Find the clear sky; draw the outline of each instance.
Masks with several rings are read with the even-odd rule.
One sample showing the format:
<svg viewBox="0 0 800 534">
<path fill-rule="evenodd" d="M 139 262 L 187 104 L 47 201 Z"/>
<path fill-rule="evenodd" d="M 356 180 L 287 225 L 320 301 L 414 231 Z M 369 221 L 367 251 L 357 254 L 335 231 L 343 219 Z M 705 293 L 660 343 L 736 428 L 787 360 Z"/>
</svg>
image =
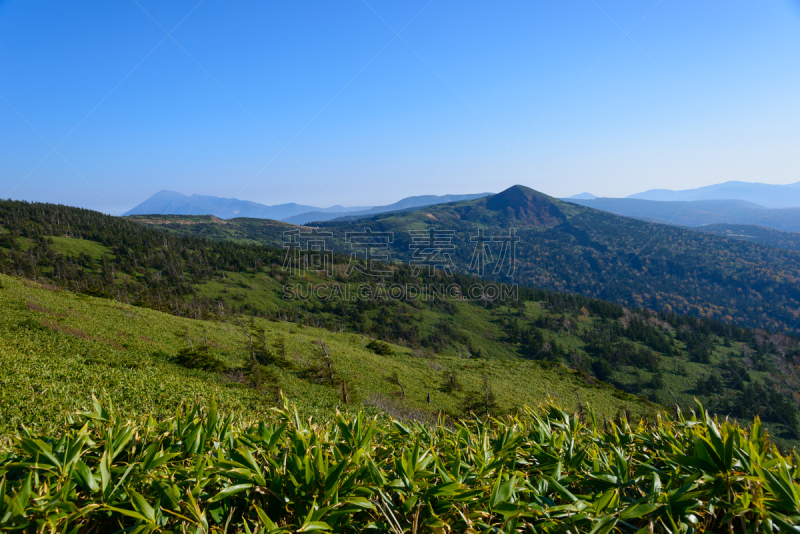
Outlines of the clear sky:
<svg viewBox="0 0 800 534">
<path fill-rule="evenodd" d="M 410 195 L 499 191 L 517 182 L 559 197 L 587 191 L 604 196 L 622 196 L 652 188 L 687 189 L 730 180 L 789 183 L 800 179 L 800 3 L 786 0 L 695 0 L 472 2 L 445 0 L 294 2 L 112 0 L 100 2 L 0 1 L 0 198 L 48 201 L 122 213 L 161 189 L 246 199 L 267 204 L 295 202 L 321 206 L 386 204 Z"/>
</svg>

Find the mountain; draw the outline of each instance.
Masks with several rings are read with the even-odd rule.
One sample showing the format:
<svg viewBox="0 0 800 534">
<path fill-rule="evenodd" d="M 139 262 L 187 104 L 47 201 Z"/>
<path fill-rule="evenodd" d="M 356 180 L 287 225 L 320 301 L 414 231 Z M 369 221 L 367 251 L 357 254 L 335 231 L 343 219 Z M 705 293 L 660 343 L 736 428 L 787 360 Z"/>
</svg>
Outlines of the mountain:
<svg viewBox="0 0 800 534">
<path fill-rule="evenodd" d="M 768 208 L 743 200 L 660 201 L 628 198 L 596 198 L 587 200 L 581 199 L 565 199 L 569 202 L 626 216 L 651 221 L 682 226 L 697 227 L 712 224 L 731 224 L 760 226 L 786 232 L 800 232 L 800 207 L 788 208 Z"/>
<path fill-rule="evenodd" d="M 331 221 L 319 223 L 319 228 L 332 234 L 325 242 L 332 249 L 349 255 L 352 251 L 345 234 L 364 231 L 389 232 L 392 237 L 388 260 L 409 263 L 430 256 L 418 245 L 420 237 L 409 230 L 436 229 L 452 247 L 438 257 L 441 266 L 433 268 L 439 273 L 444 265 L 457 274 L 482 275 L 498 280 L 599 298 L 621 304 L 701 316 L 739 324 L 800 332 L 796 311 L 800 303 L 800 253 L 679 227 L 638 220 L 553 198 L 523 186 L 514 186 L 496 195 L 478 199 L 371 216 L 354 221 Z M 282 247 L 283 233 L 244 222 L 226 221 L 230 224 L 170 225 L 150 225 L 184 235 L 198 235 L 226 240 L 235 226 L 238 240 Z M 509 273 L 509 254 L 505 243 L 518 237 L 514 270 Z"/>
<path fill-rule="evenodd" d="M 343 234 L 368 227 L 374 232 L 382 231 L 393 232 L 392 258 L 410 262 L 415 255 L 408 229 L 432 227 L 453 231 L 451 259 L 457 272 L 474 273 L 479 231 L 486 236 L 508 236 L 512 227 L 519 240 L 516 253 L 516 268 L 509 276 L 505 266 L 499 266 L 502 242 L 491 244 L 495 265 L 486 271 L 486 276 L 554 290 L 583 294 L 623 304 L 711 317 L 721 320 L 800 332 L 795 311 L 800 303 L 800 253 L 790 250 L 783 250 L 683 228 L 633 219 L 559 200 L 522 186 L 515 186 L 497 195 L 476 200 L 425 208 L 413 212 L 380 215 L 353 222 L 323 223 L 320 228 L 333 231 L 340 250 L 347 250 Z"/>
<path fill-rule="evenodd" d="M 719 199 L 724 200 L 741 200 L 772 208 L 800 208 L 800 182 L 784 185 L 779 185 L 733 181 L 717 184 L 694 189 L 680 190 L 676 191 L 663 189 L 655 189 L 631 195 L 626 198 L 663 201 L 693 201 Z"/>
<path fill-rule="evenodd" d="M 496 195 L 491 196 L 485 203 L 485 209 L 496 212 L 501 216 L 512 218 L 532 226 L 552 226 L 560 224 L 566 221 L 566 215 L 552 202 L 550 197 L 527 187 L 516 185 Z"/>
<path fill-rule="evenodd" d="M 481 198 L 492 193 L 458 195 L 430 195 L 407 197 L 391 205 L 375 207 L 365 206 L 344 207 L 339 205 L 327 208 L 321 208 L 291 203 L 269 206 L 253 202 L 221 197 L 196 195 L 187 196 L 173 191 L 164 190 L 157 193 L 124 214 L 124 216 L 141 215 L 212 215 L 225 220 L 238 217 L 280 220 L 294 224 L 303 225 L 313 221 L 326 221 L 345 216 L 350 217 L 359 217 L 429 205 Z"/>
<path fill-rule="evenodd" d="M 582 192 L 584 193 L 577 194 L 570 197 L 568 197 L 564 200 L 579 199 L 591 199 L 598 198 L 597 196 L 587 192 Z"/>
<path fill-rule="evenodd" d="M 314 211 L 282 219 L 286 222 L 302 225 L 312 222 L 322 222 L 341 218 L 345 218 L 350 220 L 382 213 L 406 210 L 431 205 L 455 202 L 480 198 L 491 195 L 491 193 L 478 193 L 480 194 L 448 195 L 430 195 L 407 197 L 391 205 L 375 207 L 364 210 L 356 208 L 348 208 L 346 214 L 334 212 Z"/>
<path fill-rule="evenodd" d="M 706 240 L 698 245 L 713 261 L 726 254 L 735 265 L 747 261 L 756 281 L 735 285 L 749 290 L 730 306 L 752 307 L 755 290 L 767 296 L 755 317 L 764 325 L 775 312 L 768 304 L 787 294 L 772 264 L 783 257 L 748 257 L 732 246 L 763 253 L 772 249 L 680 229 L 630 220 L 553 199 L 520 185 L 492 197 L 373 217 L 368 225 L 395 227 L 397 239 L 435 223 L 440 235 L 432 245 L 446 245 L 445 229 L 453 229 L 456 273 L 414 273 L 414 266 L 396 262 L 380 265 L 392 275 L 385 281 L 352 269 L 351 254 L 330 255 L 330 273 L 285 268 L 285 250 L 227 239 L 213 240 L 196 237 L 211 228 L 236 226 L 239 222 L 190 215 L 179 236 L 122 218 L 65 206 L 0 200 L 0 378 L 5 396 L 17 400 L 0 413 L 0 431 L 25 425 L 62 426 L 67 413 L 87 404 L 93 388 L 121 409 L 144 415 L 173 413 L 194 390 L 216 397 L 222 407 L 242 415 L 267 412 L 281 390 L 300 403 L 303 415 L 329 417 L 349 399 L 353 409 L 386 410 L 403 417 L 461 416 L 476 410 L 475 399 L 487 399 L 479 408 L 497 416 L 548 397 L 570 405 L 590 402 L 597 415 L 611 418 L 621 409 L 636 417 L 677 401 L 686 410 L 697 396 L 712 413 L 750 419 L 758 414 L 774 436 L 798 439 L 796 397 L 800 384 L 794 363 L 800 360 L 800 341 L 777 333 L 743 328 L 711 319 L 621 305 L 586 296 L 520 286 L 513 295 L 491 297 L 485 279 L 475 278 L 463 261 L 471 255 L 460 247 L 481 227 L 487 236 L 506 234 L 516 225 L 520 238 L 517 266 L 526 279 L 533 261 L 552 272 L 554 283 L 566 276 L 586 277 L 586 258 L 611 271 L 603 282 L 610 287 L 618 275 L 625 291 L 636 296 L 649 272 L 663 279 L 656 262 L 686 261 L 674 270 L 678 290 L 696 280 L 706 285 L 704 265 L 691 262 L 694 244 L 674 242 L 677 236 L 698 236 Z M 634 273 L 617 268 L 628 251 L 609 250 L 615 224 L 632 242 L 613 245 L 617 249 L 653 238 L 683 248 L 671 258 L 644 255 Z M 425 298 L 389 289 L 446 285 L 446 296 Z M 340 223 L 329 226 L 338 240 L 355 226 Z M 690 310 L 696 315 L 713 315 L 714 304 L 707 304 Z M 335 299 L 326 289 L 344 286 L 347 297 Z M 42 390 L 57 375 L 60 387 Z M 572 226 L 596 228 L 585 236 Z M 319 250 L 309 250 L 303 258 L 311 262 Z M 724 281 L 714 291 L 722 294 L 729 287 Z M 260 220 L 274 227 L 287 224 Z"/>
<path fill-rule="evenodd" d="M 368 207 L 345 208 L 339 205 L 328 208 L 320 208 L 292 203 L 269 206 L 253 202 L 221 197 L 197 195 L 188 196 L 172 191 L 164 190 L 155 194 L 123 215 L 213 215 L 223 219 L 238 217 L 243 217 L 282 220 L 288 217 L 312 211 L 317 211 L 325 213 L 334 213 L 337 217 L 351 210 L 364 210 Z"/>
</svg>

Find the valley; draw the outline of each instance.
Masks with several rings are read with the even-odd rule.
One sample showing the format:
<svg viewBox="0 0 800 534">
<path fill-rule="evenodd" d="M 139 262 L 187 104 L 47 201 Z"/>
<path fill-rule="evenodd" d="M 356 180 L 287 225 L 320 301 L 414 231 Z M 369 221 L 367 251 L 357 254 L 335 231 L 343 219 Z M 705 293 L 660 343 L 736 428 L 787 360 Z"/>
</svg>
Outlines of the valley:
<svg viewBox="0 0 800 534">
<path fill-rule="evenodd" d="M 33 279 L 57 289 L 48 300 L 13 301 L 6 309 L 23 311 L 24 319 L 7 318 L 8 346 L 31 324 L 45 346 L 59 346 L 51 337 L 86 345 L 86 354 L 105 354 L 117 345 L 133 347 L 88 361 L 123 362 L 115 372 L 125 376 L 125 364 L 141 360 L 146 369 L 168 369 L 182 377 L 181 351 L 200 343 L 206 354 L 224 364 L 198 376 L 210 384 L 208 391 L 234 391 L 218 397 L 223 405 L 232 394 L 231 412 L 240 412 L 237 402 L 249 402 L 255 413 L 264 414 L 280 389 L 302 406 L 310 398 L 318 398 L 307 409 L 321 417 L 343 403 L 342 383 L 358 407 L 368 400 L 398 413 L 437 414 L 458 418 L 475 408 L 469 399 L 479 397 L 484 378 L 495 399 L 491 411 L 500 414 L 553 399 L 569 407 L 588 402 L 609 419 L 623 412 L 651 415 L 678 405 L 687 410 L 698 397 L 715 413 L 748 419 L 758 414 L 781 442 L 792 443 L 797 439 L 797 410 L 794 396 L 800 389 L 800 345 L 796 338 L 711 317 L 680 315 L 666 308 L 656 312 L 634 302 L 627 306 L 590 297 L 519 285 L 508 299 L 390 298 L 311 298 L 285 288 L 330 285 L 371 288 L 373 296 L 384 282 L 356 272 L 347 273 L 352 257 L 331 252 L 331 274 L 286 269 L 284 250 L 257 243 L 268 238 L 281 239 L 289 225 L 273 221 L 234 220 L 222 224 L 201 216 L 190 219 L 165 216 L 167 231 L 146 224 L 64 207 L 3 203 L 0 267 L 8 274 Z M 48 304 L 58 294 L 60 299 L 84 298 L 119 317 L 101 322 L 119 324 L 125 313 L 145 314 L 158 333 L 135 327 L 152 345 L 131 338 L 132 333 L 70 320 L 67 311 L 35 312 L 63 308 L 66 303 Z M 454 284 L 464 296 L 478 280 L 463 268 L 448 277 L 439 272 L 415 274 L 407 263 L 390 262 L 391 284 Z M 481 207 L 455 205 L 370 220 L 380 228 L 396 227 L 398 217 L 409 218 L 408 225 L 431 212 L 439 219 L 467 220 L 475 224 L 491 222 L 494 213 Z M 277 337 L 284 337 L 290 359 L 277 364 L 271 356 L 262 362 L 271 393 L 265 396 L 251 381 L 252 340 L 259 336 L 270 355 Z M 507 216 L 521 223 L 545 221 L 524 238 L 563 225 L 567 217 L 556 204 L 520 205 L 518 213 L 507 208 Z M 314 341 L 331 347 L 337 376 L 326 381 L 317 376 L 321 348 Z M 68 412 L 91 395 L 87 390 L 70 402 L 56 402 Z M 4 391 L 30 391 L 9 374 Z M 159 414 L 175 409 L 175 399 L 161 402 Z M 369 348 L 371 341 L 391 347 L 382 355 Z M 340 237 L 342 223 L 329 223 Z M 81 316 L 100 317 L 99 313 L 86 310 Z M 233 385 L 226 376 L 232 373 L 240 377 Z M 463 267 L 469 257 L 455 255 Z M 71 238 L 58 237 L 69 227 Z M 24 288 L 9 280 L 4 286 Z"/>
</svg>

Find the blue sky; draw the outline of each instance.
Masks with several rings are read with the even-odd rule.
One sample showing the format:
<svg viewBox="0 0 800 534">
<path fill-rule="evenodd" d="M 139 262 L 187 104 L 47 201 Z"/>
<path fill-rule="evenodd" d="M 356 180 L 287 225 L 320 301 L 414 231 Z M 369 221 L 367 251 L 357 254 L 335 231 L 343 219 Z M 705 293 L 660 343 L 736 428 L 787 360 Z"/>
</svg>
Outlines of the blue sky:
<svg viewBox="0 0 800 534">
<path fill-rule="evenodd" d="M 652 188 L 691 188 L 731 180 L 788 183 L 800 181 L 800 8 L 797 1 L 687 1 L 459 2 L 444 0 L 306 2 L 182 1 L 41 2 L 0 0 L 0 198 L 48 201 L 122 213 L 161 189 L 247 199 L 267 204 L 295 202 L 321 206 L 386 204 L 410 195 L 499 191 L 517 182 L 559 197 L 586 191 L 605 196 L 622 196 Z"/>
</svg>

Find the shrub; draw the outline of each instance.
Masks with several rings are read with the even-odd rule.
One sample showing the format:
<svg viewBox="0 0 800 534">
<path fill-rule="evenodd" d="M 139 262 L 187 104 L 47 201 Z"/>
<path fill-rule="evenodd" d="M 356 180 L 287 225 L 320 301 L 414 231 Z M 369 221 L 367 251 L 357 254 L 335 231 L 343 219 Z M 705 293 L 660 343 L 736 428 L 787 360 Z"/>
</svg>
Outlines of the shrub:
<svg viewBox="0 0 800 534">
<path fill-rule="evenodd" d="M 452 371 L 445 370 L 443 374 L 443 379 L 441 389 L 442 392 L 449 393 L 451 394 L 462 389 L 460 382 L 458 381 L 456 373 Z"/>
<path fill-rule="evenodd" d="M 200 350 L 192 348 L 185 348 L 180 350 L 174 361 L 184 367 L 191 369 L 197 369 L 209 372 L 219 372 L 224 371 L 227 367 L 223 362 L 205 350 Z"/>
<path fill-rule="evenodd" d="M 605 360 L 595 360 L 592 364 L 592 371 L 596 377 L 600 380 L 604 382 L 608 382 L 612 375 L 612 369 L 609 363 Z"/>
<path fill-rule="evenodd" d="M 384 342 L 379 340 L 372 340 L 367 344 L 366 348 L 381 356 L 389 356 L 394 354 L 392 347 Z"/>
</svg>

